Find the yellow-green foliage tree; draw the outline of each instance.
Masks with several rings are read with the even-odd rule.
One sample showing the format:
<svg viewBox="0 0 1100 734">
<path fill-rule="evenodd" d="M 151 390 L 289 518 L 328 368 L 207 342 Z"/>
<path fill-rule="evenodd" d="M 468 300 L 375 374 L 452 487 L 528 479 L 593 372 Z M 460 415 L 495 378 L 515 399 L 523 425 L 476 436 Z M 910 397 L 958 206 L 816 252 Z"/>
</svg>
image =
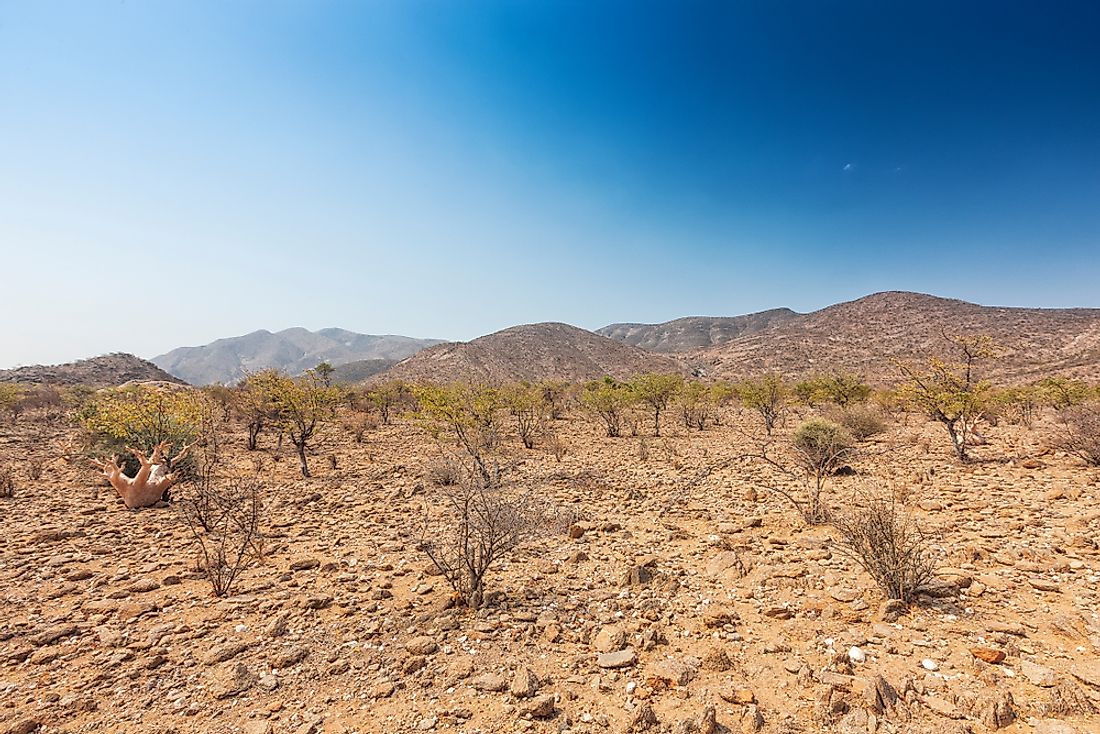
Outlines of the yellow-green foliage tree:
<svg viewBox="0 0 1100 734">
<path fill-rule="evenodd" d="M 493 454 L 499 446 L 499 422 L 504 403 L 498 389 L 489 386 L 460 383 L 443 384 L 430 384 L 416 385 L 411 389 L 419 405 L 418 417 L 436 438 L 449 434 L 458 441 L 467 454 L 484 487 L 496 486 L 499 482 L 499 468 L 493 460 Z"/>
<path fill-rule="evenodd" d="M 737 394 L 743 405 L 759 413 L 763 419 L 766 433 L 770 436 L 776 424 L 788 409 L 792 395 L 791 389 L 778 375 L 770 374 L 758 380 L 751 380 L 740 383 L 736 387 Z"/>
<path fill-rule="evenodd" d="M 639 375 L 632 380 L 630 386 L 636 401 L 647 408 L 653 414 L 653 422 L 654 436 L 660 436 L 660 416 L 666 410 L 683 386 L 684 382 L 681 376 L 672 374 L 646 373 Z"/>
<path fill-rule="evenodd" d="M 1061 376 L 1052 376 L 1039 381 L 1036 385 L 1041 402 L 1059 411 L 1082 404 L 1088 400 L 1094 394 L 1087 383 Z"/>
<path fill-rule="evenodd" d="M 794 396 L 801 402 L 812 407 L 821 403 L 831 403 L 843 408 L 864 403 L 871 397 L 872 388 L 858 375 L 850 373 L 837 373 L 835 374 L 819 375 L 797 383 L 793 389 Z"/>
<path fill-rule="evenodd" d="M 91 452 L 98 456 L 121 455 L 127 470 L 134 474 L 140 467 L 127 450 L 127 446 L 149 453 L 158 443 L 167 442 L 177 449 L 193 442 L 199 435 L 204 414 L 208 411 L 205 396 L 198 390 L 138 385 L 101 390 L 84 403 L 78 414 L 78 420 L 87 433 Z M 187 473 L 191 471 L 189 464 L 186 462 L 175 470 Z"/>
<path fill-rule="evenodd" d="M 13 421 L 17 418 L 19 406 L 23 395 L 23 390 L 20 385 L 13 383 L 0 383 L 0 413 L 8 413 Z"/>
<path fill-rule="evenodd" d="M 987 336 L 961 337 L 948 337 L 944 334 L 958 354 L 954 362 L 937 357 L 930 358 L 923 367 L 901 362 L 896 363 L 906 380 L 899 388 L 899 393 L 909 406 L 924 413 L 944 426 L 951 440 L 954 453 L 961 462 L 968 459 L 968 444 L 979 422 L 993 403 L 994 389 L 989 382 L 978 378 L 977 369 L 982 362 L 996 356 L 998 352 L 991 338 Z"/>
<path fill-rule="evenodd" d="M 525 448 L 530 449 L 534 448 L 536 438 L 550 418 L 551 408 L 541 387 L 525 382 L 507 384 L 501 391 L 501 399 L 509 414 L 513 417 L 518 434 Z"/>
<path fill-rule="evenodd" d="M 273 401 L 274 391 L 266 387 L 275 384 L 285 376 L 273 368 L 250 374 L 234 391 L 233 402 L 234 409 L 247 428 L 247 449 L 254 452 L 258 447 L 259 437 L 265 427 L 278 421 L 278 410 Z"/>
<path fill-rule="evenodd" d="M 582 406 L 597 415 L 605 424 L 608 437 L 621 437 L 623 423 L 627 413 L 636 402 L 634 393 L 630 386 L 619 382 L 610 377 L 599 380 L 587 382 L 579 398 Z"/>
<path fill-rule="evenodd" d="M 401 405 L 411 397 L 411 391 L 408 385 L 400 380 L 390 380 L 377 385 L 369 390 L 366 395 L 368 402 L 378 413 L 384 425 L 389 425 L 394 415 L 399 409 Z"/>
<path fill-rule="evenodd" d="M 302 377 L 292 378 L 273 370 L 269 370 L 249 376 L 245 389 L 255 392 L 254 398 L 255 404 L 270 406 L 272 420 L 287 436 L 295 447 L 299 460 L 302 477 L 311 477 L 307 456 L 310 443 L 321 426 L 335 418 L 337 408 L 343 398 L 343 393 L 339 388 L 327 384 L 323 376 L 310 369 Z"/>
</svg>

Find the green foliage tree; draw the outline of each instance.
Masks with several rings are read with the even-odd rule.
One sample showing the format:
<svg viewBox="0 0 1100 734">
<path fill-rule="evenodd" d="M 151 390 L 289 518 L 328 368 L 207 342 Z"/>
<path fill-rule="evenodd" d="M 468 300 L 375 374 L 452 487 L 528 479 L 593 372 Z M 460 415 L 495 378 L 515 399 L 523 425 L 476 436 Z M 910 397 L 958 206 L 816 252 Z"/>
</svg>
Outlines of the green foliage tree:
<svg viewBox="0 0 1100 734">
<path fill-rule="evenodd" d="M 308 461 L 308 448 L 319 427 L 335 417 L 337 408 L 342 398 L 342 392 L 337 388 L 326 384 L 321 376 L 314 370 L 308 370 L 302 377 L 292 378 L 273 370 L 268 370 L 248 377 L 247 388 L 256 392 L 254 404 L 270 406 L 271 418 L 289 438 L 295 447 L 299 459 L 302 476 L 307 478 L 311 476 Z"/>
<path fill-rule="evenodd" d="M 758 380 L 751 380 L 740 383 L 737 387 L 737 394 L 743 405 L 759 413 L 763 420 L 767 435 L 771 435 L 776 424 L 786 411 L 790 403 L 791 395 L 791 389 L 778 375 L 770 374 Z"/>
<path fill-rule="evenodd" d="M 673 374 L 646 373 L 637 376 L 630 384 L 636 402 L 645 406 L 652 412 L 654 436 L 660 436 L 660 417 L 684 385 L 683 377 Z"/>
<path fill-rule="evenodd" d="M 525 382 L 520 382 L 505 386 L 501 391 L 501 398 L 509 413 L 515 421 L 517 432 L 525 448 L 530 449 L 534 448 L 536 438 L 549 418 L 552 409 L 541 387 Z"/>
<path fill-rule="evenodd" d="M 149 452 L 163 441 L 179 449 L 195 441 L 200 433 L 204 415 L 210 410 L 205 396 L 198 390 L 183 388 L 166 388 L 143 385 L 100 390 L 80 408 L 77 418 L 87 434 L 91 454 L 98 456 L 119 455 L 123 457 L 123 466 L 132 475 L 142 468 L 127 447 Z M 184 461 L 175 470 L 185 476 L 194 472 L 192 462 Z"/>
<path fill-rule="evenodd" d="M 384 425 L 389 425 L 394 415 L 405 402 L 411 398 L 412 392 L 410 388 L 403 380 L 389 380 L 371 388 L 366 395 L 369 404 L 376 409 Z"/>
<path fill-rule="evenodd" d="M 15 383 L 0 383 L 0 412 L 9 414 L 13 421 L 17 419 L 20 409 L 20 405 L 24 392 L 23 388 L 19 385 Z"/>
<path fill-rule="evenodd" d="M 636 401 L 634 394 L 629 385 L 617 381 L 610 377 L 592 381 L 586 383 L 580 397 L 581 405 L 598 416 L 605 424 L 608 437 L 621 437 L 623 423 L 627 413 Z"/>
<path fill-rule="evenodd" d="M 499 485 L 499 470 L 492 457 L 499 444 L 499 415 L 504 405 L 499 390 L 489 386 L 453 383 L 444 385 L 432 384 L 416 385 L 411 389 L 419 405 L 418 417 L 436 438 L 447 432 L 454 437 L 466 452 L 483 486 L 487 487 Z"/>
<path fill-rule="evenodd" d="M 978 379 L 977 369 L 981 362 L 994 357 L 998 352 L 991 338 L 987 336 L 959 337 L 945 336 L 957 353 L 956 361 L 950 362 L 938 357 L 930 358 L 924 366 L 917 366 L 903 362 L 896 363 L 906 380 L 899 388 L 900 394 L 909 406 L 924 413 L 944 426 L 951 440 L 954 452 L 960 461 L 968 460 L 968 442 L 978 423 L 992 404 L 994 391 L 990 382 Z"/>
<path fill-rule="evenodd" d="M 1090 398 L 1092 391 L 1087 383 L 1061 376 L 1051 376 L 1039 381 L 1036 385 L 1041 402 L 1059 411 L 1082 404 Z"/>
</svg>

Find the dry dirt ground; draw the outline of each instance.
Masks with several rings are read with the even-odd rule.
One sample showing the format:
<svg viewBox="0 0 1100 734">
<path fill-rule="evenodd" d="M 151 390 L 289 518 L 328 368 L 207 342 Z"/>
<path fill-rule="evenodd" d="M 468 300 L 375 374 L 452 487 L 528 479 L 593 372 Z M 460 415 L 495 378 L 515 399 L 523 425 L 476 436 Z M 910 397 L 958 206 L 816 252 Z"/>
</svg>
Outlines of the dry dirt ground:
<svg viewBox="0 0 1100 734">
<path fill-rule="evenodd" d="M 423 472 L 440 450 L 414 423 L 402 422 L 370 431 L 361 446 L 335 425 L 319 443 L 311 481 L 297 478 L 295 459 L 265 460 L 273 535 L 267 560 L 246 570 L 230 598 L 215 599 L 197 569 L 191 538 L 172 507 L 129 512 L 96 474 L 59 458 L 75 431 L 26 422 L 0 429 L 0 466 L 46 460 L 43 480 L 20 478 L 15 499 L 0 501 L 0 732 L 575 732 L 985 732 L 1100 732 L 1100 473 L 1042 448 L 1048 427 L 997 426 L 971 466 L 953 463 L 943 429 L 911 417 L 876 444 L 895 448 L 855 466 L 863 476 L 836 480 L 834 505 L 856 485 L 884 487 L 905 495 L 925 528 L 938 532 L 939 583 L 920 604 L 894 620 L 868 575 L 835 547 L 831 528 L 804 526 L 784 500 L 757 487 L 768 475 L 756 465 L 733 464 L 696 481 L 703 470 L 750 447 L 736 426 L 755 430 L 752 416 L 731 413 L 723 426 L 690 433 L 667 422 L 665 439 L 610 439 L 578 415 L 557 423 L 569 452 L 560 462 L 546 450 L 525 451 L 510 438 L 514 478 L 576 516 L 572 534 L 545 538 L 502 564 L 490 578 L 501 599 L 476 613 L 449 607 L 450 590 L 414 547 L 423 508 L 435 491 Z M 242 467 L 254 464 L 237 435 L 232 458 Z"/>
</svg>

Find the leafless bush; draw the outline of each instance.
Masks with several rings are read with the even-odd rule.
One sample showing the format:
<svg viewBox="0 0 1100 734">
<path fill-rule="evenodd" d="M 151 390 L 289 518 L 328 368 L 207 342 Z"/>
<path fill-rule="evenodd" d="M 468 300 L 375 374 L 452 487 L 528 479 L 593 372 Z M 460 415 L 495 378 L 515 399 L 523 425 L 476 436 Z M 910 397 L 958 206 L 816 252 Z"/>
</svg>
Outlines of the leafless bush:
<svg viewBox="0 0 1100 734">
<path fill-rule="evenodd" d="M 547 518 L 541 503 L 530 493 L 519 492 L 495 482 L 490 484 L 483 482 L 479 476 L 467 473 L 456 483 L 441 488 L 439 513 L 433 518 L 431 511 L 426 513 L 422 536 L 419 546 L 467 606 L 474 609 L 479 608 L 485 600 L 485 576 L 494 563 L 546 530 Z"/>
<path fill-rule="evenodd" d="M 231 479 L 211 495 L 214 500 L 203 523 L 200 519 L 194 501 L 188 500 L 177 503 L 180 514 L 192 535 L 202 559 L 202 569 L 216 597 L 228 596 L 234 582 L 248 563 L 249 549 L 259 556 L 262 552 L 263 487 L 260 480 L 252 478 Z"/>
<path fill-rule="evenodd" d="M 834 411 L 829 415 L 837 423 L 844 428 L 858 441 L 863 441 L 872 436 L 883 433 L 886 429 L 886 423 L 880 410 L 872 406 L 857 403 Z"/>
<path fill-rule="evenodd" d="M 8 499 L 14 497 L 15 487 L 13 471 L 3 466 L 0 470 L 0 498 Z"/>
<path fill-rule="evenodd" d="M 888 598 L 910 602 L 919 590 L 934 578 L 934 561 L 929 537 L 893 499 L 873 498 L 832 521 L 841 537 L 839 546 L 868 572 Z"/>
<path fill-rule="evenodd" d="M 459 481 L 462 473 L 459 465 L 456 461 L 448 459 L 444 459 L 432 463 L 427 466 L 425 470 L 425 474 L 429 481 L 439 487 L 451 487 L 456 485 Z"/>
<path fill-rule="evenodd" d="M 1090 466 L 1100 466 L 1100 403 L 1091 403 L 1066 409 L 1063 415 L 1063 424 L 1056 442 L 1058 448 L 1081 459 Z"/>
<path fill-rule="evenodd" d="M 370 413 L 358 413 L 345 420 L 345 426 L 357 444 L 363 443 L 366 433 L 377 429 L 380 424 L 380 419 L 376 414 Z"/>
<path fill-rule="evenodd" d="M 568 452 L 568 445 L 555 430 L 548 430 L 545 441 L 545 445 L 553 454 L 557 462 L 561 462 Z"/>
</svg>

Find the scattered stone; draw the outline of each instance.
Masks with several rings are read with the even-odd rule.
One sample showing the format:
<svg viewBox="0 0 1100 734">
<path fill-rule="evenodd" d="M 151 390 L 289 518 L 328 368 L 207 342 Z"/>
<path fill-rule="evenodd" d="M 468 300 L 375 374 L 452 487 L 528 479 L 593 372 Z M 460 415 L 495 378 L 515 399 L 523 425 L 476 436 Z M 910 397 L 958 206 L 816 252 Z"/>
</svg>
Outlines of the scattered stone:
<svg viewBox="0 0 1100 734">
<path fill-rule="evenodd" d="M 629 647 L 622 650 L 612 652 L 602 653 L 597 656 L 597 663 L 599 667 L 611 669 L 627 667 L 634 665 L 637 659 L 634 649 Z"/>
<path fill-rule="evenodd" d="M 235 662 L 225 664 L 215 670 L 210 691 L 216 699 L 225 699 L 240 694 L 252 686 L 255 680 L 253 675 L 243 663 Z"/>
<path fill-rule="evenodd" d="M 538 719 L 548 718 L 553 716 L 556 707 L 554 695 L 544 694 L 535 697 L 519 708 L 521 716 L 528 716 Z"/>
<path fill-rule="evenodd" d="M 485 673 L 471 680 L 470 685 L 477 690 L 483 692 L 501 692 L 508 688 L 508 682 L 500 675 L 496 673 Z"/>
<path fill-rule="evenodd" d="M 974 647 L 969 650 L 972 655 L 976 658 L 990 664 L 997 664 L 1005 661 L 1006 655 L 1004 651 L 986 647 Z"/>
<path fill-rule="evenodd" d="M 528 668 L 517 669 L 509 685 L 509 692 L 514 696 L 518 698 L 528 698 L 535 695 L 539 686 L 539 681 L 536 675 Z"/>
<path fill-rule="evenodd" d="M 1046 688 L 1053 687 L 1057 682 L 1057 674 L 1051 669 L 1023 659 L 1020 664 L 1020 671 L 1033 685 Z"/>
<path fill-rule="evenodd" d="M 430 655 L 436 652 L 439 648 L 437 643 L 430 637 L 422 636 L 412 638 L 405 643 L 405 649 L 412 654 L 424 656 Z"/>
</svg>

